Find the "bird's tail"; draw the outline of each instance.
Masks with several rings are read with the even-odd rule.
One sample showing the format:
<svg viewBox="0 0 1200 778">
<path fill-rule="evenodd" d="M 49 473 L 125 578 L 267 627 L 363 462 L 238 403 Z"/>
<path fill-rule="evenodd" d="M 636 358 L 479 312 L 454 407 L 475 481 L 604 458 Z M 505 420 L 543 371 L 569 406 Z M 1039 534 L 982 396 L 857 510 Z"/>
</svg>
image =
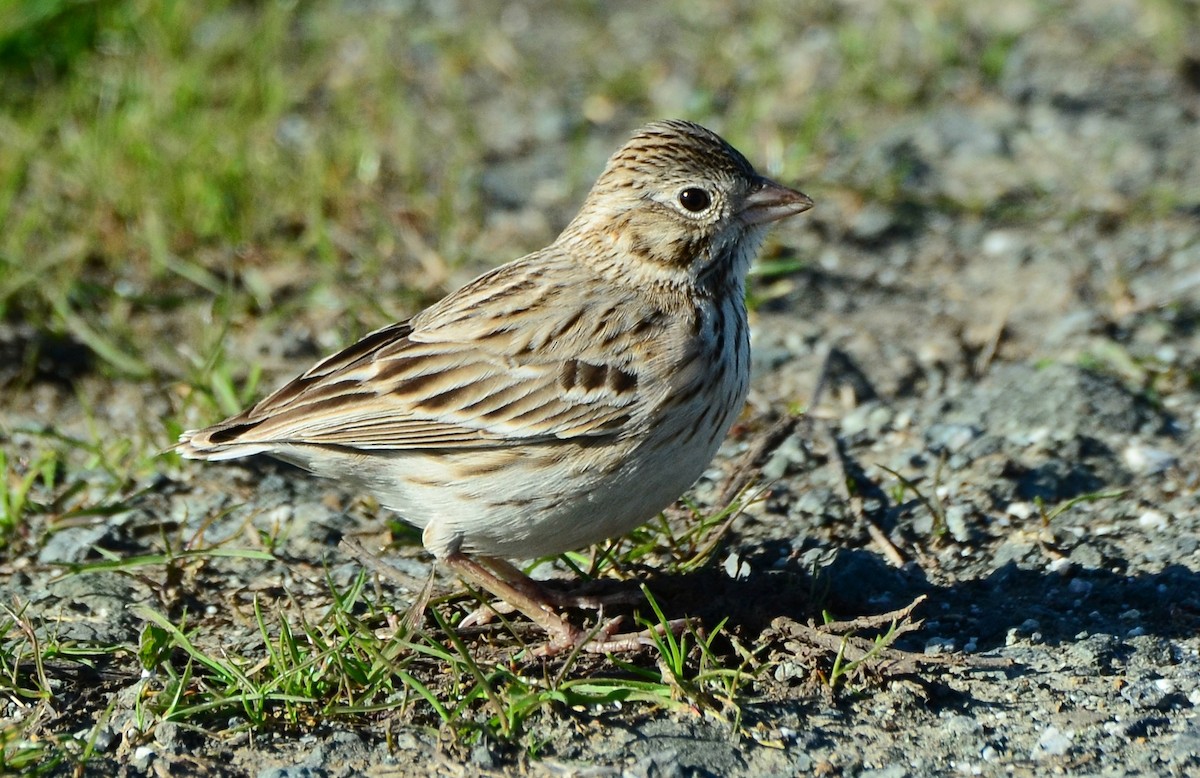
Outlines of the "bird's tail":
<svg viewBox="0 0 1200 778">
<path fill-rule="evenodd" d="M 223 424 L 201 430 L 190 430 L 181 434 L 178 443 L 171 448 L 185 458 L 214 461 L 235 459 L 271 451 L 272 446 L 266 443 L 238 441 Z M 226 441 L 222 437 L 235 439 Z"/>
</svg>

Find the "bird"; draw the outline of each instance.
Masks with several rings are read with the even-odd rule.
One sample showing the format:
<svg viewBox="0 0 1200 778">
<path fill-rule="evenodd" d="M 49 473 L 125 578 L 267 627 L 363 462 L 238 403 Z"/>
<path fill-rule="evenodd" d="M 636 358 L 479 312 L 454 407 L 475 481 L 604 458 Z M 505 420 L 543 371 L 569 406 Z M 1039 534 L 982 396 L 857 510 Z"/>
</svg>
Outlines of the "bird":
<svg viewBox="0 0 1200 778">
<path fill-rule="evenodd" d="M 616 634 L 615 622 L 589 633 L 568 621 L 555 597 L 508 561 L 563 553 L 624 534 L 657 515 L 681 496 L 708 466 L 746 401 L 750 371 L 750 345 L 745 293 L 747 273 L 773 223 L 812 208 L 810 197 L 759 174 L 744 156 L 716 133 L 689 120 L 657 120 L 642 127 L 610 158 L 575 216 L 549 246 L 486 272 L 409 319 L 377 330 L 326 358 L 251 407 L 215 425 L 181 434 L 176 449 L 183 457 L 219 461 L 264 454 L 369 493 L 421 532 L 423 546 L 437 561 L 531 619 L 547 633 L 546 654 L 571 648 L 608 652 L 649 643 L 644 633 Z"/>
</svg>

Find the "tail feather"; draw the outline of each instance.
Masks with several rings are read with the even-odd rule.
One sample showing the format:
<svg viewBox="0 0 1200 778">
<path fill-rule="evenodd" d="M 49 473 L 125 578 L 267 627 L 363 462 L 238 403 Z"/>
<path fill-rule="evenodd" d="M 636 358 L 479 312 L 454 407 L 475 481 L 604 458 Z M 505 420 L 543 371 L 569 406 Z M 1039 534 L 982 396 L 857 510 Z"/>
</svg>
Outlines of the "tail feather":
<svg viewBox="0 0 1200 778">
<path fill-rule="evenodd" d="M 262 453 L 269 453 L 275 448 L 271 444 L 260 442 L 217 442 L 213 440 L 214 434 L 221 431 L 221 426 L 200 430 L 190 430 L 181 434 L 178 443 L 173 447 L 181 456 L 191 459 L 217 461 L 235 459 Z"/>
</svg>

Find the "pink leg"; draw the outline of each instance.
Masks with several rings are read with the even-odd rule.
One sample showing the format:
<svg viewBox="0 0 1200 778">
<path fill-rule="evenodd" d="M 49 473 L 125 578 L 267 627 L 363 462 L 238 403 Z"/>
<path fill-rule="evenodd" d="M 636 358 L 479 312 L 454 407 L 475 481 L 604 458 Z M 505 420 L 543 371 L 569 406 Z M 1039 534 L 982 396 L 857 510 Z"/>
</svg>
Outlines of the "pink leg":
<svg viewBox="0 0 1200 778">
<path fill-rule="evenodd" d="M 673 620 L 663 627 L 656 627 L 642 632 L 616 634 L 621 619 L 611 620 L 602 625 L 597 633 L 591 635 L 572 625 L 557 612 L 555 602 L 539 584 L 526 576 L 509 563 L 491 558 L 478 561 L 460 552 L 455 552 L 441 560 L 465 580 L 482 588 L 522 613 L 545 630 L 550 638 L 550 642 L 536 653 L 550 655 L 578 647 L 590 652 L 601 653 L 636 650 L 653 644 L 652 634 L 668 631 L 677 634 L 686 627 L 686 620 Z"/>
</svg>

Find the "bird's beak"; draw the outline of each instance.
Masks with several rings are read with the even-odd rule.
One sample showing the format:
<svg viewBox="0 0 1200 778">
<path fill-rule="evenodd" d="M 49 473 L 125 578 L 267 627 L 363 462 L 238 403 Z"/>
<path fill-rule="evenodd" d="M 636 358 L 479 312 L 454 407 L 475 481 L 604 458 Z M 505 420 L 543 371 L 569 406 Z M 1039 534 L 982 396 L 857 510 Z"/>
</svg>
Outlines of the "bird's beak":
<svg viewBox="0 0 1200 778">
<path fill-rule="evenodd" d="M 813 201 L 807 195 L 761 176 L 757 182 L 757 188 L 743 200 L 742 220 L 749 225 L 767 224 L 808 210 L 813 207 Z"/>
</svg>

